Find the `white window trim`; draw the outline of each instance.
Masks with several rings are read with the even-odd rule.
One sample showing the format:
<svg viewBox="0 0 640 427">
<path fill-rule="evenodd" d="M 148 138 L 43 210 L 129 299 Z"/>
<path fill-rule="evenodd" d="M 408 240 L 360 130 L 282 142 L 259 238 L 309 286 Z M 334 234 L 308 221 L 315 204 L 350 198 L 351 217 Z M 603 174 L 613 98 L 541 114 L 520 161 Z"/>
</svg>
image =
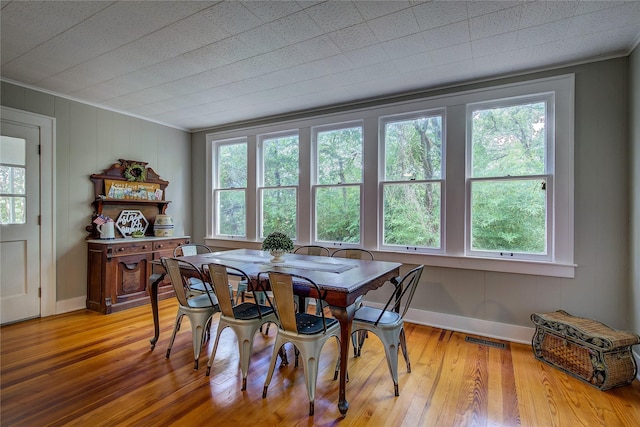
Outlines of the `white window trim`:
<svg viewBox="0 0 640 427">
<path fill-rule="evenodd" d="M 299 129 L 300 147 L 299 242 L 307 242 L 314 235 L 310 225 L 313 207 L 311 191 L 312 171 L 304 166 L 305 162 L 312 166 L 314 162 L 311 146 L 311 128 L 342 123 L 360 121 L 364 127 L 364 180 L 361 207 L 364 211 L 361 224 L 365 231 L 362 237 L 363 247 L 375 253 L 376 259 L 439 267 L 570 278 L 575 277 L 574 245 L 574 116 L 575 78 L 572 74 L 456 92 L 409 101 L 386 104 L 294 120 L 210 133 L 206 135 L 207 147 L 207 174 L 212 177 L 212 142 L 231 138 L 246 137 L 255 144 L 256 135 L 288 130 L 294 128 Z M 464 142 L 465 134 L 464 123 L 467 104 L 487 100 L 520 96 L 555 91 L 556 103 L 555 188 L 554 206 L 557 212 L 554 222 L 556 233 L 552 262 L 528 260 L 510 260 L 475 257 L 465 254 L 464 235 L 465 219 L 459 212 L 465 209 L 465 192 L 459 190 L 465 186 L 465 143 L 454 142 L 457 138 Z M 379 133 L 375 131 L 380 117 L 446 107 L 445 126 L 447 137 L 447 151 L 445 161 L 447 174 L 443 197 L 445 208 L 445 255 L 387 251 L 377 247 L 379 214 L 377 202 L 379 181 L 375 176 L 380 166 L 377 140 Z M 208 243 L 219 248 L 259 248 L 259 242 L 248 232 L 246 241 L 239 244 L 238 239 L 220 239 L 212 235 L 212 181 L 207 179 L 207 195 Z M 247 209 L 256 200 L 249 190 Z M 249 165 L 256 161 L 249 147 Z"/>
<path fill-rule="evenodd" d="M 445 238 L 446 204 L 446 163 L 447 133 L 446 129 L 447 117 L 446 108 L 436 108 L 432 109 L 406 113 L 381 116 L 378 121 L 379 137 L 378 152 L 379 160 L 379 167 L 378 176 L 379 177 L 378 202 L 378 249 L 385 251 L 402 251 L 425 254 L 437 254 L 442 255 L 446 254 L 445 248 L 446 244 Z M 404 183 L 440 183 L 441 191 L 440 197 L 441 201 L 440 222 L 440 248 L 419 247 L 403 245 L 390 245 L 384 244 L 384 186 L 388 184 L 401 184 Z M 440 179 L 406 181 L 386 181 L 386 151 L 385 124 L 392 122 L 437 116 L 441 117 L 442 129 Z"/>
<path fill-rule="evenodd" d="M 362 247 L 364 240 L 365 204 L 364 193 L 364 177 L 366 160 L 365 157 L 365 125 L 363 120 L 350 120 L 352 121 L 337 122 L 311 127 L 311 150 L 312 154 L 311 161 L 311 206 L 311 240 L 312 244 L 325 246 L 328 244 L 338 248 Z M 317 182 L 318 172 L 318 134 L 322 132 L 360 127 L 362 134 L 362 171 L 360 183 L 342 183 L 320 184 Z M 318 239 L 316 216 L 317 215 L 316 202 L 316 193 L 318 188 L 328 188 L 353 187 L 355 186 L 359 187 L 360 197 L 360 210 L 359 243 L 339 242 L 331 242 Z"/>
</svg>

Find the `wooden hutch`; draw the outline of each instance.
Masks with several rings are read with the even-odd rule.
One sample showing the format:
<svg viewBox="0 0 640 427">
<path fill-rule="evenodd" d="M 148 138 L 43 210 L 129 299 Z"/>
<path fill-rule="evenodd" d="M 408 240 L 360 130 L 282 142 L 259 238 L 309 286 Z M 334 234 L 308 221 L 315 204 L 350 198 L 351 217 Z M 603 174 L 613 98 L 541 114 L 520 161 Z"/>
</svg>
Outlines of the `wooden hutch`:
<svg viewBox="0 0 640 427">
<path fill-rule="evenodd" d="M 154 237 L 153 226 L 157 214 L 164 214 L 170 201 L 165 200 L 165 190 L 170 182 L 162 180 L 145 162 L 121 159 L 100 174 L 94 174 L 89 177 L 94 185 L 94 211 L 91 224 L 86 227 L 89 234 L 87 238 L 88 248 L 88 272 L 86 308 L 106 314 L 149 303 L 149 296 L 147 290 L 148 280 L 154 269 L 151 261 L 167 256 L 172 256 L 174 248 L 190 242 L 189 236 L 171 237 Z M 143 236 L 135 238 L 116 229 L 114 239 L 101 239 L 94 220 L 100 216 L 107 217 L 117 221 L 123 210 L 140 211 L 148 224 Z M 135 182 L 143 183 L 150 188 L 161 190 L 148 195 L 114 194 L 110 189 L 135 188 Z M 159 286 L 159 298 L 170 298 L 173 294 L 170 283 L 166 282 Z"/>
</svg>

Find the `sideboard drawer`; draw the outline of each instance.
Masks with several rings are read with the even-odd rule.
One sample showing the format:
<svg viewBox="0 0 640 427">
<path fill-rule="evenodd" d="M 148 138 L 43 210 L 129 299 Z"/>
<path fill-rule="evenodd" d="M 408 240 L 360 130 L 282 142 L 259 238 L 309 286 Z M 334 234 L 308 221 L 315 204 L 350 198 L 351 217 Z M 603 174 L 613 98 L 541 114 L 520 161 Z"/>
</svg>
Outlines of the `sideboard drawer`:
<svg viewBox="0 0 640 427">
<path fill-rule="evenodd" d="M 150 252 L 153 250 L 153 246 L 152 242 L 131 242 L 120 244 L 114 245 L 112 251 L 113 256 L 116 256 L 132 254 Z"/>
<path fill-rule="evenodd" d="M 153 251 L 173 251 L 177 247 L 185 243 L 185 239 L 176 239 L 172 240 L 167 240 L 157 241 L 153 242 Z"/>
</svg>

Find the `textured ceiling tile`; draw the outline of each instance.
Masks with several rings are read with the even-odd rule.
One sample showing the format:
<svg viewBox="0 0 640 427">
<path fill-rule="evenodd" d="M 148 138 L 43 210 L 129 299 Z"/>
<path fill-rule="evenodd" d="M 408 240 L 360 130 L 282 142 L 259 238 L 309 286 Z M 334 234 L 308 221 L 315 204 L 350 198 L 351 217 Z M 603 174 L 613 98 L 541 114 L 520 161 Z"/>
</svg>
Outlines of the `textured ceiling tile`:
<svg viewBox="0 0 640 427">
<path fill-rule="evenodd" d="M 403 9 L 409 8 L 412 5 L 407 1 L 401 1 L 398 0 L 394 1 L 355 1 L 354 3 L 362 16 L 365 20 L 369 20 L 393 13 Z"/>
<path fill-rule="evenodd" d="M 318 25 L 323 31 L 328 32 L 335 31 L 347 27 L 358 24 L 363 22 L 363 18 L 353 3 L 349 1 L 329 1 L 313 6 L 305 11 Z"/>
<path fill-rule="evenodd" d="M 270 22 L 302 10 L 302 9 L 298 3 L 291 1 L 250 1 L 243 3 L 251 12 L 264 22 Z"/>
<path fill-rule="evenodd" d="M 507 9 L 524 4 L 520 0 L 510 1 L 496 0 L 498 1 L 469 1 L 465 2 L 467 7 L 468 13 L 469 18 L 490 14 L 504 9 Z"/>
<path fill-rule="evenodd" d="M 378 40 L 367 24 L 363 23 L 332 32 L 329 35 L 335 44 L 344 52 L 369 46 L 378 43 Z"/>
<path fill-rule="evenodd" d="M 0 13 L 0 33 L 3 44 L 8 43 L 12 46 L 11 55 L 7 55 L 3 45 L 2 54 L 2 65 L 18 56 L 25 53 L 49 39 L 65 31 L 103 9 L 110 6 L 107 2 L 52 2 L 14 2 L 7 3 Z"/>
<path fill-rule="evenodd" d="M 569 20 L 561 20 L 563 21 L 558 21 L 547 24 L 526 28 L 517 32 L 517 46 L 518 48 L 541 44 L 545 44 L 554 41 L 564 39 L 567 32 Z"/>
<path fill-rule="evenodd" d="M 439 27 L 453 23 L 467 20 L 467 10 L 465 2 L 447 2 L 438 1 L 420 4 L 412 8 L 420 29 L 425 30 Z"/>
<path fill-rule="evenodd" d="M 354 65 L 362 66 L 360 65 L 368 65 L 380 63 L 383 63 L 389 60 L 390 58 L 385 51 L 378 46 L 370 46 L 364 48 L 358 49 L 344 54 Z"/>
<path fill-rule="evenodd" d="M 414 34 L 379 44 L 390 58 L 398 58 L 410 56 L 423 53 L 427 51 L 428 47 L 425 43 L 423 36 L 420 34 Z"/>
<path fill-rule="evenodd" d="M 262 21 L 257 17 L 248 9 L 244 6 L 243 2 L 236 1 L 230 2 L 224 2 L 220 2 L 207 9 L 203 13 L 203 17 L 209 21 L 207 25 L 218 26 L 231 35 L 237 34 L 262 25 Z"/>
<path fill-rule="evenodd" d="M 506 9 L 505 9 L 489 14 L 473 18 L 469 20 L 470 26 L 470 35 L 472 40 L 476 40 L 482 38 L 504 33 L 517 30 L 519 25 L 522 8 L 520 6 Z"/>
<path fill-rule="evenodd" d="M 341 53 L 341 51 L 331 39 L 327 36 L 322 36 L 315 38 L 295 44 L 299 51 L 303 53 L 305 60 L 315 60 L 330 57 Z"/>
<path fill-rule="evenodd" d="M 422 32 L 422 36 L 424 40 L 425 45 L 428 50 L 442 48 L 447 46 L 456 45 L 470 41 L 469 28 L 468 23 L 465 21 L 455 23 Z"/>
<path fill-rule="evenodd" d="M 420 69 L 429 68 L 433 63 L 430 52 L 425 53 L 411 56 L 398 59 L 392 60 L 392 62 L 400 72 L 405 72 L 414 71 Z"/>
<path fill-rule="evenodd" d="M 268 24 L 273 30 L 287 41 L 293 43 L 309 39 L 323 34 L 324 33 L 320 27 L 307 15 L 306 11 L 303 11 L 290 15 Z"/>
<path fill-rule="evenodd" d="M 506 33 L 471 41 L 473 55 L 475 57 L 481 57 L 494 54 L 500 52 L 506 52 L 515 49 L 517 42 L 517 36 L 513 33 Z"/>
<path fill-rule="evenodd" d="M 527 3 L 522 6 L 522 13 L 520 19 L 520 29 L 532 27 L 551 22 L 562 20 L 573 16 L 577 8 L 577 2 L 573 1 L 550 1 L 546 2 L 533 2 Z"/>
<path fill-rule="evenodd" d="M 472 51 L 470 42 L 452 46 L 440 49 L 432 50 L 430 53 L 434 66 L 458 62 L 472 59 Z"/>
<path fill-rule="evenodd" d="M 270 27 L 266 25 L 261 26 L 240 34 L 236 37 L 241 41 L 255 50 L 255 52 L 261 53 L 268 52 L 284 47 L 289 43 Z"/>
<path fill-rule="evenodd" d="M 367 24 L 371 29 L 380 41 L 386 41 L 417 33 L 421 30 L 411 9 L 404 9 L 404 10 L 369 21 Z"/>
</svg>

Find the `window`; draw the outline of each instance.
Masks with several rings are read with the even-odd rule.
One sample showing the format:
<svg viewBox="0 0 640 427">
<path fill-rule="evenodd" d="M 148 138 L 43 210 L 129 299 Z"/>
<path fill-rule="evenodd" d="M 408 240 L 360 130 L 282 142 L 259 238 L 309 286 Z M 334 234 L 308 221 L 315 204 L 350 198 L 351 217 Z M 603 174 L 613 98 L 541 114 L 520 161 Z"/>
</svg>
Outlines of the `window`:
<svg viewBox="0 0 640 427">
<path fill-rule="evenodd" d="M 4 136 L 0 136 L 0 224 L 22 224 L 26 223 L 26 154 L 26 140 L 19 138 Z"/>
<path fill-rule="evenodd" d="M 246 236 L 246 198 L 247 176 L 247 145 L 245 140 L 228 142 L 221 141 L 215 144 L 216 176 L 214 186 L 215 214 L 216 224 L 215 229 L 217 235 L 242 237 Z"/>
<path fill-rule="evenodd" d="M 299 150 L 298 135 L 284 135 L 278 136 L 264 136 L 260 138 L 260 144 L 262 156 L 261 174 L 262 186 L 259 190 L 259 196 L 261 211 L 261 218 L 260 237 L 264 238 L 272 232 L 277 231 L 284 233 L 295 240 L 297 235 L 297 192 L 299 176 Z"/>
<path fill-rule="evenodd" d="M 315 216 L 315 238 L 317 242 L 340 244 L 359 244 L 361 240 L 361 186 L 363 178 L 363 130 L 361 124 L 338 127 L 325 127 L 313 129 L 316 151 L 314 196 Z"/>
<path fill-rule="evenodd" d="M 354 246 L 376 252 L 376 259 L 454 268 L 574 278 L 574 172 L 573 165 L 574 75 L 562 75 L 501 85 L 479 84 L 474 90 L 441 92 L 434 96 L 381 104 L 367 103 L 366 107 L 269 123 L 256 123 L 249 127 L 222 130 L 207 135 L 208 165 L 211 171 L 208 235 L 217 240 L 211 245 L 238 248 L 237 240 L 245 240 L 251 248 L 273 230 L 284 231 L 300 244 L 318 244 L 334 248 Z"/>
<path fill-rule="evenodd" d="M 384 118 L 380 121 L 384 151 L 384 176 L 381 187 L 382 213 L 382 247 L 401 249 L 430 249 L 442 252 L 442 201 L 443 167 L 442 157 L 443 149 L 443 113 L 437 113 L 422 113 L 398 117 Z"/>
<path fill-rule="evenodd" d="M 515 258 L 546 258 L 549 253 L 551 218 L 550 200 L 553 200 L 553 158 L 553 133 L 548 118 L 551 96 L 488 102 L 469 105 L 467 110 L 469 127 L 467 150 L 469 200 L 467 249 L 470 254 Z"/>
</svg>

